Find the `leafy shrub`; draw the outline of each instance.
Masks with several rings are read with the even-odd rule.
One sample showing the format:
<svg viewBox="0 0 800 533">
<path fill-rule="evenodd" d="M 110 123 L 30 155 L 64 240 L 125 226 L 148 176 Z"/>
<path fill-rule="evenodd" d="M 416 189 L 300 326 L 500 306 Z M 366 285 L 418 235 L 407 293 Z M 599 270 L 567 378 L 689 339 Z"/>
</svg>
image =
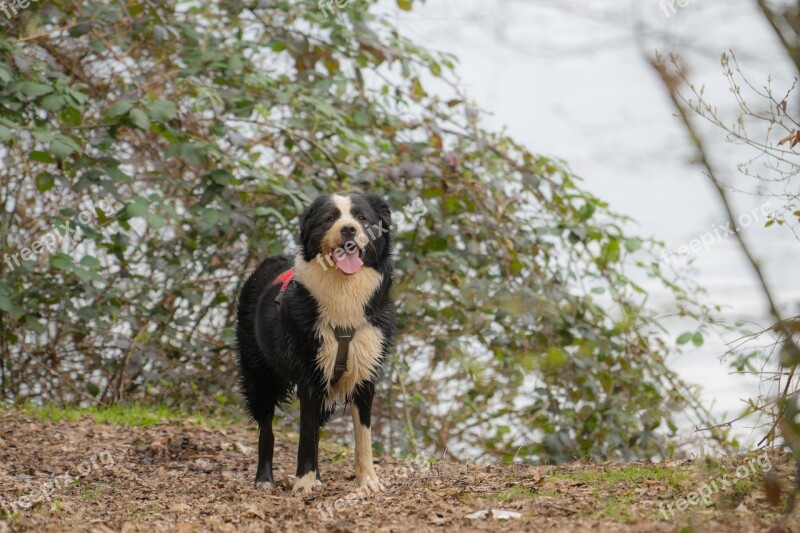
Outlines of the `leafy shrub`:
<svg viewBox="0 0 800 533">
<path fill-rule="evenodd" d="M 232 328 L 237 294 L 244 277 L 263 256 L 293 250 L 297 214 L 317 193 L 363 187 L 385 195 L 398 213 L 396 290 L 401 334 L 387 377 L 377 425 L 383 445 L 394 450 L 434 444 L 458 453 L 559 461 L 576 457 L 669 455 L 678 413 L 704 417 L 703 407 L 664 364 L 670 350 L 635 278 L 660 278 L 688 310 L 691 294 L 664 278 L 649 242 L 622 234 L 624 219 L 583 189 L 563 163 L 532 154 L 507 136 L 484 130 L 479 112 L 457 89 L 452 56 L 430 53 L 400 35 L 368 2 L 353 2 L 333 15 L 322 14 L 316 2 L 100 1 L 76 4 L 57 0 L 33 4 L 0 32 L 1 188 L 4 213 L 0 228 L 0 346 L 3 398 L 10 402 L 42 401 L 99 404 L 130 400 L 209 408 L 236 398 Z M 54 225 L 62 231 L 51 250 L 41 244 Z M 446 99 L 429 90 L 428 86 L 452 87 Z"/>
</svg>

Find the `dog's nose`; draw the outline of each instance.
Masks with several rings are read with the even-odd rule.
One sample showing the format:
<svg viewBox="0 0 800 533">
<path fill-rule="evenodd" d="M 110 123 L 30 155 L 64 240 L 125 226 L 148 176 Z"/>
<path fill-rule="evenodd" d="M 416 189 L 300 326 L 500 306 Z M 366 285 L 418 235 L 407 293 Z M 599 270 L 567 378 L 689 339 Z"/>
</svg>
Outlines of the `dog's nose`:
<svg viewBox="0 0 800 533">
<path fill-rule="evenodd" d="M 351 238 L 355 237 L 357 229 L 353 226 L 343 226 L 340 231 L 343 238 Z"/>
</svg>

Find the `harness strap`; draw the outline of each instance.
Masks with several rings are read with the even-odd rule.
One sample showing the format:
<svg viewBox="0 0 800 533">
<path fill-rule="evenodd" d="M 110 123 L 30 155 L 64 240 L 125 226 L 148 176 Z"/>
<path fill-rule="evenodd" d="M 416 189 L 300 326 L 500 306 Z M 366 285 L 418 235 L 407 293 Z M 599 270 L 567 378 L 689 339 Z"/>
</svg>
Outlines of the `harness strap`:
<svg viewBox="0 0 800 533">
<path fill-rule="evenodd" d="M 336 359 L 332 378 L 331 385 L 335 385 L 347 369 L 347 361 L 350 343 L 355 333 L 356 327 L 333 327 L 334 334 L 338 344 Z M 280 289 L 274 301 L 277 306 L 280 306 L 283 296 L 289 285 L 292 281 L 295 274 L 295 270 L 291 269 L 282 273 L 273 281 L 272 285 L 282 284 Z"/>
<path fill-rule="evenodd" d="M 280 290 L 276 297 L 274 301 L 277 306 L 280 306 L 283 296 L 293 278 L 295 273 L 293 269 L 291 269 L 286 271 L 281 274 L 273 281 L 273 285 L 280 283 L 282 283 Z"/>
<path fill-rule="evenodd" d="M 335 385 L 347 369 L 347 360 L 350 342 L 355 334 L 355 327 L 333 327 L 335 337 L 338 343 L 338 349 L 335 364 L 333 376 L 331 381 L 331 385 Z"/>
</svg>

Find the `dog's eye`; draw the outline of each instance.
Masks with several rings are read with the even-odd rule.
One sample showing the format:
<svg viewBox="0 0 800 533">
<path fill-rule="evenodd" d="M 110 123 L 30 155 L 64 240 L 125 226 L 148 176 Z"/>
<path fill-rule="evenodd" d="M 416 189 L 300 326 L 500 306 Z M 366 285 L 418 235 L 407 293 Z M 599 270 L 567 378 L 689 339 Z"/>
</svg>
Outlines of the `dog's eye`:
<svg viewBox="0 0 800 533">
<path fill-rule="evenodd" d="M 329 216 L 327 219 L 327 222 L 334 222 L 336 219 L 337 218 L 333 216 Z"/>
<path fill-rule="evenodd" d="M 363 222 L 367 221 L 367 218 L 363 215 L 359 215 L 358 218 L 361 221 L 365 221 Z"/>
</svg>

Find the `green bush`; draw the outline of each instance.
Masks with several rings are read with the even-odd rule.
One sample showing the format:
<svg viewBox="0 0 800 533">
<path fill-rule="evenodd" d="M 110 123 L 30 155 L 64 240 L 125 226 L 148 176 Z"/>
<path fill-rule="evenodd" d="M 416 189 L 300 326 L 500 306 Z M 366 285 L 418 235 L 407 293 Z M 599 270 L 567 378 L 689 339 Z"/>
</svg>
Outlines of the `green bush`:
<svg viewBox="0 0 800 533">
<path fill-rule="evenodd" d="M 133 401 L 209 410 L 236 398 L 233 334 L 236 297 L 244 277 L 263 256 L 293 250 L 299 211 L 317 193 L 362 188 L 385 195 L 397 213 L 396 295 L 401 333 L 382 387 L 378 438 L 393 451 L 436 445 L 456 453 L 550 461 L 582 457 L 662 456 L 671 454 L 677 415 L 706 416 L 694 397 L 664 364 L 670 349 L 636 279 L 659 278 L 687 310 L 692 300 L 685 290 L 664 279 L 650 242 L 623 234 L 624 219 L 582 188 L 564 164 L 529 152 L 507 136 L 484 130 L 479 111 L 457 90 L 453 56 L 430 53 L 402 36 L 367 2 L 354 2 L 325 15 L 315 2 L 268 0 L 241 2 L 100 1 L 76 4 L 55 0 L 30 5 L 0 31 L 0 205 L 5 206 L 0 224 L 0 341 L 2 398 L 11 403 L 35 401 L 91 405 Z M 428 89 L 433 85 L 453 88 L 446 99 Z"/>
</svg>

